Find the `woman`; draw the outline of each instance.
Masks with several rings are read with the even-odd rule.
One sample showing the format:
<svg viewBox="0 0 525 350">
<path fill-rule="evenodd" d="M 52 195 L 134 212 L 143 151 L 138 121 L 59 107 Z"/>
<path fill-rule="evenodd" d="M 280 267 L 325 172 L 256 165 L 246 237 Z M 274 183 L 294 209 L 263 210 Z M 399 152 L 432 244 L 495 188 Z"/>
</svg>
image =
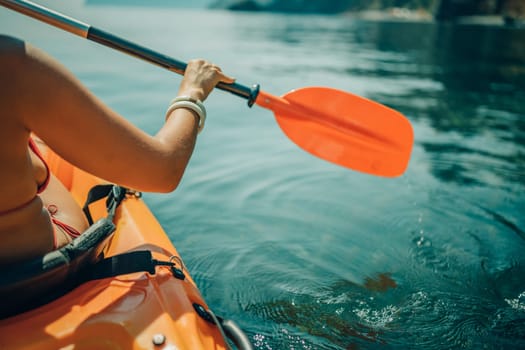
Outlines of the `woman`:
<svg viewBox="0 0 525 350">
<path fill-rule="evenodd" d="M 131 124 L 96 98 L 60 64 L 39 50 L 19 40 L 0 35 L 0 117 L 2 121 L 0 131 L 0 265 L 10 264 L 42 255 L 68 243 L 88 227 L 84 215 L 67 190 L 47 169 L 34 140 L 36 135 L 61 156 L 76 166 L 111 182 L 143 191 L 168 192 L 176 188 L 191 157 L 199 128 L 203 126 L 206 111 L 199 101 L 204 101 L 218 82 L 232 83 L 233 79 L 223 74 L 220 68 L 203 60 L 194 60 L 189 63 L 175 99 L 168 111 L 165 123 L 155 136 L 148 135 Z"/>
</svg>

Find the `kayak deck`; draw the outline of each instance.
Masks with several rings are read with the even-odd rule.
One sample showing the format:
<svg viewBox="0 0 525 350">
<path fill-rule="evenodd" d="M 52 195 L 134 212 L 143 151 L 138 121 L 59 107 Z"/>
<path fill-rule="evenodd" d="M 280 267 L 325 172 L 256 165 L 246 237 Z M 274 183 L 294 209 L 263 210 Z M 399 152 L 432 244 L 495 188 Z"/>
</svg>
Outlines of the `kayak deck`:
<svg viewBox="0 0 525 350">
<path fill-rule="evenodd" d="M 194 303 L 207 307 L 194 282 L 185 269 L 185 280 L 175 279 L 169 267 L 157 267 L 155 275 L 141 272 L 86 282 L 65 295 L 41 307 L 0 321 L 0 349 L 135 349 L 180 349 L 226 349 L 224 341 L 217 326 L 201 318 L 194 309 Z M 158 261 L 174 261 L 182 264 L 178 253 L 157 220 L 143 201 L 135 196 L 129 196 L 120 204 L 115 220 L 117 228 L 105 250 L 105 256 L 109 257 L 121 253 L 140 250 L 150 250 Z M 102 181 L 64 161 L 50 150 L 42 150 L 51 170 L 69 189 L 74 197 L 81 206 L 90 188 Z M 104 203 L 95 203 L 90 208 L 95 220 L 106 215 Z"/>
</svg>

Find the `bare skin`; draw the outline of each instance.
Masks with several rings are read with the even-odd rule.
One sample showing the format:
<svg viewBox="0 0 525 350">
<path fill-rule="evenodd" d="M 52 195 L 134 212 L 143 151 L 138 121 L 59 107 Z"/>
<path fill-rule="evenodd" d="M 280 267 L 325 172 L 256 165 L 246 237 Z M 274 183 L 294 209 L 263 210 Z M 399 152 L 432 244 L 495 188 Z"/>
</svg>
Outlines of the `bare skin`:
<svg viewBox="0 0 525 350">
<path fill-rule="evenodd" d="M 194 148 L 197 133 L 198 117 L 193 111 L 183 108 L 175 109 L 155 136 L 146 134 L 105 105 L 82 85 L 75 77 L 56 61 L 37 49 L 21 41 L 0 35 L 0 116 L 2 126 L 0 130 L 0 212 L 4 212 L 30 201 L 28 205 L 16 211 L 0 215 L 0 266 L 41 255 L 52 250 L 54 245 L 53 230 L 57 232 L 58 247 L 69 243 L 71 238 L 51 223 L 47 208 L 51 203 L 59 209 L 55 217 L 82 232 L 88 226 L 80 209 L 69 193 L 56 178 L 52 177 L 49 185 L 43 193 L 37 196 L 37 186 L 45 181 L 46 170 L 42 161 L 28 149 L 28 140 L 32 132 L 37 135 L 58 154 L 76 166 L 108 181 L 142 191 L 161 192 L 172 192 L 181 180 Z M 176 96 L 184 95 L 204 101 L 219 81 L 230 83 L 234 80 L 223 74 L 220 68 L 204 60 L 194 60 L 189 63 Z"/>
</svg>

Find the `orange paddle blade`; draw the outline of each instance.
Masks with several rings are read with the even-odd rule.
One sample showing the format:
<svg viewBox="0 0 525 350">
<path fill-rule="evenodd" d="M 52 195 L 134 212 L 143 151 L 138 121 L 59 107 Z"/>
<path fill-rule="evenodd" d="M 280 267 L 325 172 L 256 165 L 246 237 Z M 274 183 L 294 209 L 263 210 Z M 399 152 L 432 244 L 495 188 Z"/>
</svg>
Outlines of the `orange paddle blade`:
<svg viewBox="0 0 525 350">
<path fill-rule="evenodd" d="M 413 144 L 413 131 L 410 122 L 400 113 L 376 102 L 336 89 L 321 87 L 308 87 L 291 91 L 279 98 L 261 90 L 255 102 L 260 106 L 272 110 L 281 129 L 297 145 L 315 156 L 351 169 L 379 176 L 392 177 L 401 175 L 407 168 Z"/>
</svg>

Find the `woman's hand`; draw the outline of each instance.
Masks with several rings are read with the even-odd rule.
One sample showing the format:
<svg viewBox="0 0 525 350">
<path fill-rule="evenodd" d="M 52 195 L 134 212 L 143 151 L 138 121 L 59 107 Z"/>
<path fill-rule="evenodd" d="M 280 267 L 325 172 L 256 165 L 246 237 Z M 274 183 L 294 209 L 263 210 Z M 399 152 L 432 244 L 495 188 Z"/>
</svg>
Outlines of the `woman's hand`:
<svg viewBox="0 0 525 350">
<path fill-rule="evenodd" d="M 216 85 L 220 82 L 229 83 L 233 83 L 235 79 L 228 76 L 222 72 L 221 68 L 207 61 L 200 59 L 195 59 L 188 62 L 179 90 L 178 95 L 185 95 L 203 101 L 205 100 Z"/>
</svg>

